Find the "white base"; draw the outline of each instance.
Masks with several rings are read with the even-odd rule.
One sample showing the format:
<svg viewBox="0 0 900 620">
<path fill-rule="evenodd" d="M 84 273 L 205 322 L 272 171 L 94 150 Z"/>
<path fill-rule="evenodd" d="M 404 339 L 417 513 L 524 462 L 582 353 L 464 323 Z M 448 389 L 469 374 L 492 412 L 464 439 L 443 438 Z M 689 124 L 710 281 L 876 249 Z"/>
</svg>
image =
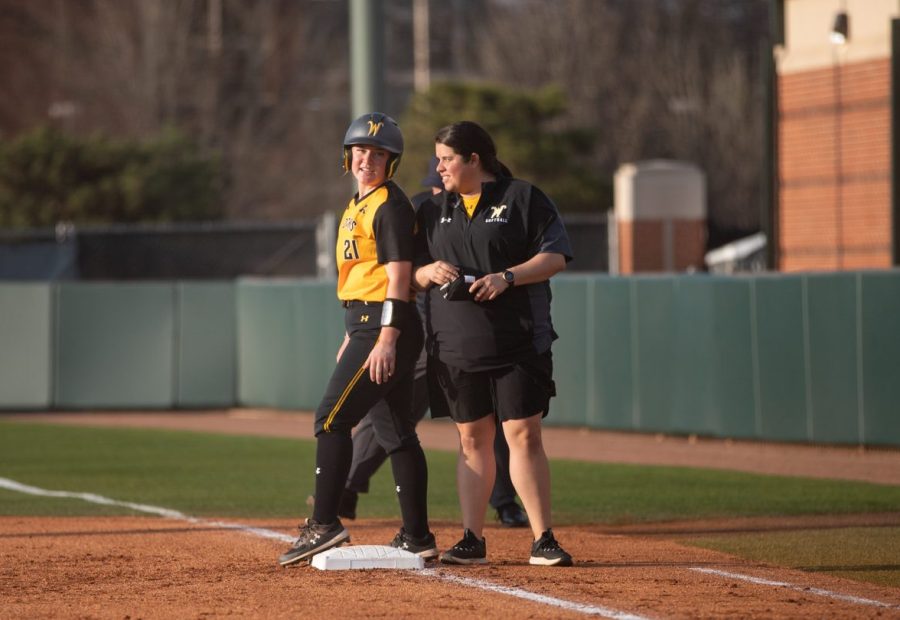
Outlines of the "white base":
<svg viewBox="0 0 900 620">
<path fill-rule="evenodd" d="M 320 570 L 380 569 L 424 569 L 424 559 L 408 551 L 388 546 L 374 545 L 353 545 L 332 548 L 315 555 L 310 562 L 312 566 Z"/>
</svg>

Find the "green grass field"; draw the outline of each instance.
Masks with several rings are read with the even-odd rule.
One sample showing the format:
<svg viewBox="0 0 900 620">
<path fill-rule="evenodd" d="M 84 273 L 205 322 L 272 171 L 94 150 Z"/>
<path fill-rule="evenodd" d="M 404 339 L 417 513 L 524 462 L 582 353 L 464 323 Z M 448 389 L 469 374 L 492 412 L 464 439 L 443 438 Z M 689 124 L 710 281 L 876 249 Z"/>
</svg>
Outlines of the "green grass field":
<svg viewBox="0 0 900 620">
<path fill-rule="evenodd" d="M 314 445 L 312 441 L 155 430 L 93 428 L 0 422 L 0 476 L 47 489 L 95 493 L 119 500 L 144 503 L 179 510 L 192 515 L 241 518 L 302 517 L 309 512 L 304 500 L 313 491 Z M 725 517 L 900 512 L 900 488 L 855 482 L 768 476 L 704 469 L 616 465 L 552 460 L 554 519 L 559 524 L 627 524 Z M 893 558 L 898 557 L 898 528 L 846 528 L 837 530 L 694 537 L 683 541 L 777 564 L 827 572 L 889 585 L 900 585 L 900 567 Z M 40 498 L 0 489 L 0 515 L 82 515 L 131 513 L 125 509 L 100 506 L 75 499 Z M 429 511 L 433 519 L 459 520 L 455 483 L 455 454 L 429 450 Z M 372 482 L 371 492 L 360 499 L 361 517 L 394 517 L 398 513 L 388 466 L 383 468 Z M 875 549 L 893 550 L 893 554 L 875 553 Z"/>
</svg>

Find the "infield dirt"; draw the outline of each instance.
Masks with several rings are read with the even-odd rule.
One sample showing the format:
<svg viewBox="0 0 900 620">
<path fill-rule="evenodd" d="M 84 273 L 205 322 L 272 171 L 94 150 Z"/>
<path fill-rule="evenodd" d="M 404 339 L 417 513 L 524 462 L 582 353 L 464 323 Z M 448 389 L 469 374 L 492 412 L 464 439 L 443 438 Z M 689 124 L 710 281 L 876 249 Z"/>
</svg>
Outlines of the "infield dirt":
<svg viewBox="0 0 900 620">
<path fill-rule="evenodd" d="M 238 531 L 147 517 L 2 517 L 0 521 L 0 618 L 136 618 L 280 617 L 332 618 L 459 617 L 576 618 L 585 613 L 485 589 L 495 585 L 589 606 L 612 617 L 689 618 L 900 618 L 900 590 L 741 560 L 732 556 L 679 544 L 686 534 L 854 526 L 900 525 L 900 513 L 833 517 L 754 518 L 625 526 L 567 526 L 555 528 L 558 538 L 578 562 L 572 569 L 528 566 L 530 532 L 489 526 L 485 532 L 491 564 L 483 567 L 435 567 L 429 575 L 414 571 L 319 571 L 309 566 L 281 569 L 275 560 L 287 545 Z M 900 452 L 775 445 L 548 429 L 545 438 L 549 455 L 581 459 L 732 468 L 747 471 L 855 479 L 896 485 L 900 479 Z M 307 414 L 238 411 L 232 412 L 153 414 L 26 414 L 7 416 L 51 423 L 150 426 L 277 436 L 305 436 L 311 427 Z M 358 520 L 347 524 L 355 544 L 387 544 L 398 526 L 394 520 Z M 454 450 L 456 438 L 451 425 L 427 422 L 420 426 L 425 447 Z M 433 523 L 439 546 L 446 549 L 459 537 L 458 523 Z M 292 535 L 295 521 L 246 521 L 246 524 Z M 769 583 L 758 583 L 696 569 L 760 578 Z M 447 581 L 455 576 L 473 580 L 469 585 Z"/>
<path fill-rule="evenodd" d="M 491 563 L 483 567 L 437 567 L 432 577 L 413 571 L 320 571 L 307 565 L 284 569 L 274 561 L 286 545 L 231 530 L 205 528 L 162 519 L 130 517 L 108 518 L 8 518 L 0 519 L 0 583 L 3 618 L 207 618 L 211 617 L 274 618 L 390 618 L 403 617 L 458 618 L 462 617 L 579 618 L 584 613 L 442 580 L 441 575 L 454 575 L 621 613 L 651 618 L 900 618 L 900 591 L 743 561 L 727 555 L 680 545 L 664 533 L 629 533 L 626 528 L 561 527 L 557 534 L 578 559 L 574 568 L 531 567 L 527 563 L 529 532 L 492 527 L 485 530 Z M 362 520 L 350 525 L 354 543 L 383 545 L 395 534 L 395 522 Z M 696 571 L 700 567 L 796 584 L 801 590 L 755 584 Z M 842 595 L 878 600 L 893 607 L 876 607 L 828 597 L 803 588 L 818 588 Z M 456 524 L 436 523 L 439 545 L 449 546 L 458 534 Z M 292 523 L 267 521 L 251 524 L 289 534 Z M 692 524 L 705 530 L 736 527 L 727 521 Z"/>
</svg>

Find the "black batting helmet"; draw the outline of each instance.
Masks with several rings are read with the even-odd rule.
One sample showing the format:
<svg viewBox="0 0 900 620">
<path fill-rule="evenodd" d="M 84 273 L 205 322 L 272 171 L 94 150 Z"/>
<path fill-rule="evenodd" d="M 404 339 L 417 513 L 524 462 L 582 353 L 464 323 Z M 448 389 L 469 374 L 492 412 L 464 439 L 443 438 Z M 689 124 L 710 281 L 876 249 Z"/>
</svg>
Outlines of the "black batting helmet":
<svg viewBox="0 0 900 620">
<path fill-rule="evenodd" d="M 373 112 L 361 116 L 352 122 L 346 132 L 343 144 L 343 166 L 345 171 L 349 171 L 351 166 L 350 147 L 354 145 L 368 145 L 384 149 L 392 154 L 387 164 L 386 177 L 391 178 L 398 168 L 404 145 L 403 137 L 399 127 L 395 120 L 385 114 Z"/>
</svg>

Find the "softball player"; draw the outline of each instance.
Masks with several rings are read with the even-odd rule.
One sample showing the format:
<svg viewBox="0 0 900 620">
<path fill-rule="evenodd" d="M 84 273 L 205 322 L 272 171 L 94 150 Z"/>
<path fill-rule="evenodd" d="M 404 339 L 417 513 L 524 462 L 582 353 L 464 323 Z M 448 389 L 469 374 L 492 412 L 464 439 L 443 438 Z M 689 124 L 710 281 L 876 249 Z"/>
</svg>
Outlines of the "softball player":
<svg viewBox="0 0 900 620">
<path fill-rule="evenodd" d="M 554 538 L 550 520 L 550 473 L 541 438 L 541 420 L 548 412 L 550 398 L 555 394 L 552 372 L 551 342 L 557 337 L 551 324 L 549 277 L 564 269 L 571 256 L 569 240 L 556 207 L 537 187 L 512 177 L 498 159 L 492 138 L 480 125 L 466 121 L 444 127 L 435 135 L 438 171 L 447 190 L 440 204 L 426 202 L 417 212 L 420 250 L 414 279 L 420 288 L 429 287 L 426 305 L 429 392 L 433 416 L 449 415 L 456 423 L 460 436 L 457 483 L 463 519 L 463 539 L 441 555 L 441 562 L 453 564 L 486 563 L 486 544 L 481 532 L 495 471 L 493 443 L 496 416 L 500 418 L 510 449 L 510 474 L 527 513 L 534 536 L 529 563 L 538 565 L 569 566 L 573 561 Z"/>
<path fill-rule="evenodd" d="M 413 370 L 424 340 L 420 319 L 410 293 L 415 215 L 407 196 L 391 181 L 403 151 L 403 137 L 395 121 L 384 114 L 371 113 L 354 120 L 344 137 L 344 169 L 354 174 L 358 190 L 341 217 L 337 239 L 338 295 L 345 310 L 346 337 L 338 353 L 337 364 L 315 416 L 315 432 L 317 437 L 315 500 L 312 517 L 300 526 L 300 534 L 289 550 L 278 558 L 281 565 L 294 564 L 327 549 L 348 542 L 350 537 L 337 515 L 338 505 L 351 463 L 353 447 L 350 430 L 382 399 L 388 406 L 375 409 L 373 421 L 390 457 L 404 524 L 391 544 L 430 559 L 439 554 L 427 522 L 427 464 L 415 430 L 416 421 L 411 410 Z"/>
</svg>

